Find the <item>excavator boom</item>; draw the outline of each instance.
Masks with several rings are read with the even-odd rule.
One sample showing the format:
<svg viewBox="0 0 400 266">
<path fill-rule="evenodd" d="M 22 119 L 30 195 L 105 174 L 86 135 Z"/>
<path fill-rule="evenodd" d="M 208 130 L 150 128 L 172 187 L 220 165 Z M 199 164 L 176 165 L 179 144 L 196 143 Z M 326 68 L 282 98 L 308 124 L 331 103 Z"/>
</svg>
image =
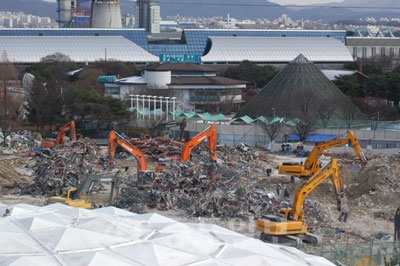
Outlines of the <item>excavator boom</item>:
<svg viewBox="0 0 400 266">
<path fill-rule="evenodd" d="M 70 131 L 71 140 L 76 140 L 76 131 L 75 124 L 74 120 L 71 121 L 65 124 L 61 127 L 60 128 L 57 135 L 56 142 L 57 145 L 62 144 L 64 144 L 64 138 L 65 132 Z"/>
<path fill-rule="evenodd" d="M 342 135 L 338 135 L 332 138 L 320 143 L 315 146 L 308 157 L 303 164 L 295 163 L 284 163 L 278 167 L 278 174 L 284 174 L 299 177 L 308 177 L 314 175 L 320 168 L 318 157 L 323 151 L 327 149 L 344 145 L 349 144 L 353 149 L 360 159 L 365 165 L 366 161 L 366 158 L 359 143 L 357 139 L 352 131 L 347 131 L 347 137 L 344 139 Z"/>
<path fill-rule="evenodd" d="M 109 162 L 111 165 L 114 161 L 115 153 L 117 144 L 125 150 L 135 157 L 138 165 L 137 178 L 136 187 L 142 189 L 151 188 L 155 182 L 158 182 L 163 176 L 163 174 L 156 171 L 152 171 L 147 169 L 147 165 L 145 155 L 130 142 L 122 136 L 113 130 L 109 132 L 108 143 L 108 148 Z"/>
<path fill-rule="evenodd" d="M 131 143 L 129 141 L 113 130 L 109 132 L 108 143 L 108 147 L 109 163 L 112 164 L 114 160 L 116 148 L 116 144 L 117 144 L 132 155 L 134 156 L 138 164 L 138 167 L 139 171 L 145 171 L 147 170 L 147 166 L 146 162 L 145 155 Z"/>
<path fill-rule="evenodd" d="M 71 120 L 59 128 L 55 142 L 54 140 L 43 140 L 42 145 L 43 148 L 47 148 L 54 145 L 63 145 L 64 143 L 64 138 L 65 132 L 70 131 L 70 136 L 71 140 L 77 140 L 76 131 L 75 121 L 73 120 Z"/>
<path fill-rule="evenodd" d="M 187 142 L 185 144 L 183 147 L 181 155 L 181 162 L 185 162 L 189 159 L 190 153 L 192 149 L 193 148 L 198 145 L 206 139 L 208 139 L 209 145 L 209 150 L 211 154 L 210 157 L 213 161 L 217 156 L 216 152 L 215 154 L 216 144 L 216 129 L 215 125 L 211 125 L 211 126 L 202 131 L 195 136 Z"/>
</svg>

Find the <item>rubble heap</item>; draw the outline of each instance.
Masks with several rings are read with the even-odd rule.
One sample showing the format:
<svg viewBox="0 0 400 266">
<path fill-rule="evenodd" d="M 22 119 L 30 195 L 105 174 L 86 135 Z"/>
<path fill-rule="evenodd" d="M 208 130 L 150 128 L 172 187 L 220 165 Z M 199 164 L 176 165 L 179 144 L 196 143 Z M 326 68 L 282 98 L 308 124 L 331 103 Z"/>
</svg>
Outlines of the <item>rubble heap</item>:
<svg viewBox="0 0 400 266">
<path fill-rule="evenodd" d="M 275 194 L 251 187 L 240 166 L 232 167 L 228 167 L 222 164 L 217 165 L 209 161 L 208 155 L 196 156 L 199 163 L 190 162 L 186 163 L 179 163 L 173 161 L 164 169 L 165 175 L 164 179 L 150 190 L 146 191 L 134 189 L 123 190 L 123 192 L 117 200 L 117 207 L 128 209 L 141 213 L 147 208 L 156 208 L 162 210 L 177 209 L 186 210 L 189 215 L 207 217 L 211 216 L 224 218 L 239 217 L 246 219 L 253 215 L 258 216 L 272 207 L 275 199 Z"/>
<path fill-rule="evenodd" d="M 288 176 L 277 175 L 276 167 L 289 158 L 254 150 L 244 143 L 235 147 L 217 146 L 218 157 L 214 163 L 209 158 L 208 143 L 202 143 L 192 149 L 190 161 L 183 163 L 178 160 L 166 160 L 165 178 L 151 190 L 138 190 L 125 183 L 116 202 L 118 207 L 141 213 L 157 210 L 172 210 L 168 213 L 178 213 L 183 217 L 185 212 L 189 217 L 218 217 L 220 221 L 234 218 L 241 218 L 249 224 L 264 214 L 275 213 L 283 206 L 290 205 L 296 190 L 300 184 L 290 183 Z M 352 171 L 359 166 L 359 159 L 350 154 L 335 152 L 325 156 L 333 156 L 338 160 L 349 201 L 350 209 L 349 222 L 344 224 L 338 222 L 334 189 L 329 180 L 318 186 L 306 200 L 304 206 L 306 221 L 310 232 L 321 235 L 329 241 L 363 241 L 390 233 L 393 223 L 393 213 L 398 207 L 398 199 L 400 195 L 399 175 L 400 171 L 400 155 L 367 154 L 368 163 L 359 174 Z M 52 147 L 51 149 L 34 152 L 24 151 L 24 156 L 5 156 L 1 162 L 0 177 L 4 176 L 4 181 L 0 178 L 3 194 L 9 194 L 12 186 L 15 193 L 50 196 L 58 194 L 63 188 L 75 186 L 89 175 L 111 170 L 104 154 L 104 148 L 82 139 L 73 143 L 72 147 Z M 150 169 L 154 166 L 151 162 L 179 156 L 182 144 L 161 138 L 155 138 L 150 140 L 132 140 L 132 143 L 145 153 Z M 137 165 L 130 161 L 134 158 L 125 152 L 119 152 L 115 157 L 119 169 L 124 169 L 124 165 Z M 30 184 L 22 188 L 23 179 L 19 177 L 19 171 L 12 174 L 11 167 L 30 169 L 31 174 L 26 177 L 31 178 Z M 277 184 L 287 185 L 290 195 L 289 199 L 276 195 Z M 271 170 L 270 177 L 266 172 L 267 168 Z M 16 182 L 10 181 L 13 174 Z M 136 170 L 130 170 L 134 175 Z"/>
<path fill-rule="evenodd" d="M 48 196 L 59 195 L 64 188 L 73 187 L 77 187 L 80 181 L 84 180 L 88 175 L 102 172 L 106 170 L 107 166 L 107 161 L 101 153 L 99 147 L 93 142 L 86 140 L 80 140 L 75 142 L 69 147 L 53 146 L 39 152 L 32 153 L 31 158 L 28 164 L 32 169 L 33 173 L 31 183 L 22 189 L 22 194 L 43 195 Z"/>
</svg>

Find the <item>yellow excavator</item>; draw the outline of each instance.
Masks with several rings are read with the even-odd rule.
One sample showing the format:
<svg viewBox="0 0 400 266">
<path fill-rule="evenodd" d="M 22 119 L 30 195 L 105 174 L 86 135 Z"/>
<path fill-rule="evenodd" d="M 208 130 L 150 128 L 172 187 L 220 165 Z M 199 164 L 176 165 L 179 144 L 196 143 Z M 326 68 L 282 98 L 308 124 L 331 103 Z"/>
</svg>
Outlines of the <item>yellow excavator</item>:
<svg viewBox="0 0 400 266">
<path fill-rule="evenodd" d="M 284 244 L 294 246 L 300 246 L 302 243 L 317 244 L 321 243 L 322 239 L 320 236 L 309 233 L 308 228 L 304 223 L 304 210 L 303 206 L 305 199 L 308 195 L 312 191 L 325 180 L 329 177 L 334 185 L 337 198 L 338 210 L 341 208 L 341 197 L 343 194 L 343 188 L 342 179 L 339 173 L 338 165 L 336 160 L 333 159 L 323 166 L 297 190 L 291 207 L 284 207 L 279 210 L 279 214 L 270 214 L 264 215 L 259 219 L 257 221 L 257 229 L 261 234 L 260 238 L 264 241 L 270 243 Z"/>
<path fill-rule="evenodd" d="M 80 187 L 72 187 L 64 189 L 61 196 L 56 196 L 50 197 L 47 203 L 61 203 L 66 204 L 72 207 L 76 207 L 85 208 L 89 209 L 94 207 L 94 204 L 90 201 L 88 196 L 95 185 L 107 183 L 111 183 L 111 188 L 109 200 L 109 205 L 113 205 L 115 199 L 118 195 L 119 189 L 120 184 L 122 180 L 122 172 L 118 171 L 114 173 L 106 173 L 90 176 L 83 180 L 79 186 Z"/>
<path fill-rule="evenodd" d="M 335 147 L 341 146 L 346 144 L 350 145 L 361 160 L 365 164 L 367 160 L 357 139 L 352 131 L 347 131 L 347 138 L 339 134 L 332 138 L 320 143 L 316 144 L 309 156 L 305 159 L 304 163 L 300 162 L 285 162 L 278 167 L 278 173 L 292 176 L 292 181 L 297 177 L 309 177 L 317 173 L 320 168 L 319 156 L 324 150 Z"/>
</svg>

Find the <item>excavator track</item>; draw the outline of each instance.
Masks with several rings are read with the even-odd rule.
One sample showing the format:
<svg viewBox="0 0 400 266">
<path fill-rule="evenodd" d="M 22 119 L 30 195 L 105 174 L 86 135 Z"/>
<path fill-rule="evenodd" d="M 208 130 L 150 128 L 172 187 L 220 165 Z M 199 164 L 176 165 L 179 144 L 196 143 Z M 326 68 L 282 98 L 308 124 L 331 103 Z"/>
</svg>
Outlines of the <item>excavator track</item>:
<svg viewBox="0 0 400 266">
<path fill-rule="evenodd" d="M 307 233 L 299 235 L 271 235 L 263 233 L 261 233 L 260 239 L 265 242 L 268 243 L 285 245 L 289 246 L 298 247 L 304 244 L 320 244 L 322 243 L 322 239 L 320 236 L 313 234 L 307 232 Z"/>
</svg>

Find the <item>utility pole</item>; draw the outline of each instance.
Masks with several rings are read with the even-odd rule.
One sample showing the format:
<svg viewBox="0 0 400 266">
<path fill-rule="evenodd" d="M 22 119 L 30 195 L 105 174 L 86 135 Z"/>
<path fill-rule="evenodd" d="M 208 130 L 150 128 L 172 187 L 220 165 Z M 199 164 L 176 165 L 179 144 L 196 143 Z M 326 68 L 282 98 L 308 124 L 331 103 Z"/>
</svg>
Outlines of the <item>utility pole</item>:
<svg viewBox="0 0 400 266">
<path fill-rule="evenodd" d="M 2 123 L 5 127 L 7 120 L 6 118 L 7 114 L 7 82 L 5 78 L 3 80 L 3 98 L 4 96 L 3 101 L 3 123 Z"/>
</svg>

